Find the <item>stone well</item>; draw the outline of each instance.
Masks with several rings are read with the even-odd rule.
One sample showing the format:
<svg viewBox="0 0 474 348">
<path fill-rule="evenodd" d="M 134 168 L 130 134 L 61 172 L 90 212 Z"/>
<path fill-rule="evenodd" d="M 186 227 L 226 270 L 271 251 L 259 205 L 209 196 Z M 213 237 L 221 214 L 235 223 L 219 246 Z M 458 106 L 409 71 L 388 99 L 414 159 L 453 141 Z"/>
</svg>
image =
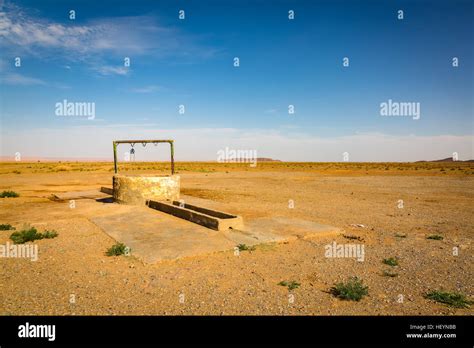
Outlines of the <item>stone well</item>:
<svg viewBox="0 0 474 348">
<path fill-rule="evenodd" d="M 147 200 L 156 200 L 160 201 L 165 200 L 179 200 L 180 188 L 180 175 L 165 175 L 161 176 L 147 175 L 125 175 L 115 174 L 113 177 L 113 196 L 115 201 L 122 204 L 140 205 L 145 204 Z"/>
</svg>

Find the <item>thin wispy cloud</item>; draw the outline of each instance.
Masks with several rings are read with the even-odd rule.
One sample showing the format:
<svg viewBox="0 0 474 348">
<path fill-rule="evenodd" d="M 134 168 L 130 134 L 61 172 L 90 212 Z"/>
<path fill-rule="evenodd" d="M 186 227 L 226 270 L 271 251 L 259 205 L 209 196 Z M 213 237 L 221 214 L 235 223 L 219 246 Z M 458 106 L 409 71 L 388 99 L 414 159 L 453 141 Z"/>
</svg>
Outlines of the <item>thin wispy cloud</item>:
<svg viewBox="0 0 474 348">
<path fill-rule="evenodd" d="M 195 37 L 190 36 L 175 28 L 162 26 L 155 18 L 149 15 L 93 19 L 84 24 L 77 25 L 74 20 L 70 20 L 68 24 L 63 24 L 41 17 L 30 15 L 27 10 L 12 4 L 6 4 L 0 11 L 0 46 L 19 52 L 24 51 L 38 56 L 52 58 L 56 55 L 73 60 L 88 60 L 95 63 L 104 55 L 127 56 L 135 56 L 146 55 L 158 57 L 186 57 L 192 54 L 194 58 L 209 57 L 216 50 L 199 45 Z"/>
<path fill-rule="evenodd" d="M 47 85 L 47 82 L 37 78 L 25 76 L 20 74 L 14 73 L 10 73 L 3 76 L 0 78 L 1 82 L 10 85 L 20 85 L 25 86 L 40 85 L 44 86 Z"/>
<path fill-rule="evenodd" d="M 100 74 L 105 76 L 112 75 L 120 75 L 124 76 L 130 74 L 130 70 L 128 67 L 118 66 L 98 66 L 93 69 L 95 70 Z"/>
<path fill-rule="evenodd" d="M 155 85 L 151 85 L 147 86 L 134 88 L 131 90 L 133 93 L 152 93 L 158 91 L 162 89 L 162 87 Z"/>
<path fill-rule="evenodd" d="M 15 5 L 8 4 L 0 12 L 0 37 L 2 37 L 2 46 L 9 46 L 29 50 L 33 48 L 39 49 L 44 48 L 52 48 L 65 49 L 69 51 L 80 52 L 85 52 L 91 48 L 86 45 L 94 36 L 94 32 L 97 28 L 82 26 L 67 26 L 32 17 L 28 15 Z"/>
<path fill-rule="evenodd" d="M 3 72 L 0 76 L 0 83 L 11 86 L 45 86 L 52 87 L 58 89 L 70 89 L 71 87 L 61 82 L 56 82 L 52 81 L 50 82 L 39 78 L 28 76 L 19 73 L 9 72 L 7 71 Z"/>
</svg>

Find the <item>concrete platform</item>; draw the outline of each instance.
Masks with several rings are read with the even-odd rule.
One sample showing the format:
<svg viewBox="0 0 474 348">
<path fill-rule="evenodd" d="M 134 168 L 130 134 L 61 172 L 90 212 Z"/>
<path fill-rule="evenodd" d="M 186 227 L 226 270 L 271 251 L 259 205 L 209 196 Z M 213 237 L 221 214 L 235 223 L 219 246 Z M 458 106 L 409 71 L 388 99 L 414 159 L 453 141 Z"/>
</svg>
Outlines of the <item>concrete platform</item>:
<svg viewBox="0 0 474 348">
<path fill-rule="evenodd" d="M 337 232 L 334 227 L 299 220 L 265 219 L 259 219 L 252 221 L 252 226 L 246 231 L 233 230 L 221 231 L 215 231 L 164 213 L 141 207 L 131 211 L 108 216 L 94 217 L 89 219 L 113 238 L 129 246 L 132 254 L 147 263 L 152 263 L 162 260 L 167 260 L 208 254 L 221 251 L 232 250 L 239 244 L 253 245 L 271 242 L 281 242 L 298 238 Z M 295 231 L 288 231 L 284 229 L 296 223 L 300 225 Z"/>
<path fill-rule="evenodd" d="M 253 219 L 246 219 L 244 230 L 228 229 L 221 231 L 213 230 L 154 209 L 144 206 L 133 206 L 114 203 L 106 199 L 90 199 L 82 201 L 80 205 L 76 206 L 75 211 L 88 219 L 117 241 L 124 243 L 131 248 L 131 254 L 147 263 L 153 263 L 163 260 L 168 260 L 209 254 L 217 252 L 232 250 L 239 244 L 254 245 L 272 242 L 280 242 L 320 235 L 339 233 L 338 228 L 304 220 L 281 217 L 269 217 Z M 223 204 L 213 201 L 185 196 L 186 203 L 218 209 Z"/>
<path fill-rule="evenodd" d="M 113 238 L 129 246 L 132 254 L 147 263 L 153 263 L 157 261 L 173 259 L 210 253 L 221 250 L 226 250 L 234 248 L 234 243 L 226 238 L 218 232 L 163 213 L 152 210 L 146 207 L 137 208 L 132 211 L 108 216 L 94 217 L 89 219 Z"/>
<path fill-rule="evenodd" d="M 52 198 L 55 200 L 64 201 L 68 200 L 83 199 L 98 199 L 110 197 L 110 195 L 106 193 L 102 192 L 98 190 L 89 190 L 85 191 L 74 191 L 62 193 L 58 193 L 52 194 Z"/>
</svg>

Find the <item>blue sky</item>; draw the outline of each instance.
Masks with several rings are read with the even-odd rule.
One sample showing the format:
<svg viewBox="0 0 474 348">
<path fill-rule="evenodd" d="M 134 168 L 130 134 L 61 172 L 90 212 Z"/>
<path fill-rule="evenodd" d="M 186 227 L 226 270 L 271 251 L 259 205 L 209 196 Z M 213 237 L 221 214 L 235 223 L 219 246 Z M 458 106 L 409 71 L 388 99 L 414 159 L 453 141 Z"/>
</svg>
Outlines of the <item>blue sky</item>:
<svg viewBox="0 0 474 348">
<path fill-rule="evenodd" d="M 375 161 L 396 161 L 445 158 L 458 151 L 460 159 L 473 158 L 473 5 L 471 1 L 182 1 L 46 1 L 3 1 L 0 13 L 0 67 L 1 155 L 9 157 L 18 151 L 27 157 L 111 157 L 110 141 L 120 138 L 176 138 L 178 159 L 215 160 L 216 152 L 225 147 L 257 150 L 260 156 L 286 160 L 341 161 L 342 152 L 349 151 L 352 160 Z M 380 103 L 389 100 L 420 103 L 421 119 L 380 116 Z M 93 120 L 82 117 L 59 117 L 55 115 L 55 104 L 65 99 L 71 102 L 95 102 L 96 114 Z M 288 20 L 288 10 L 295 10 L 295 20 Z M 459 67 L 452 67 L 452 57 L 459 57 Z M 398 9 L 404 10 L 404 20 L 397 20 Z M 350 59 L 349 67 L 342 67 L 343 56 Z M 76 11 L 76 20 L 69 20 L 69 10 Z M 185 20 L 178 19 L 178 10 L 185 10 Z M 240 67 L 233 67 L 234 56 L 240 58 Z M 130 57 L 131 67 L 124 67 L 124 57 Z M 295 114 L 288 115 L 289 104 L 295 106 Z M 15 67 L 15 57 L 21 57 L 21 67 Z M 179 105 L 185 105 L 185 114 L 178 114 Z"/>
</svg>

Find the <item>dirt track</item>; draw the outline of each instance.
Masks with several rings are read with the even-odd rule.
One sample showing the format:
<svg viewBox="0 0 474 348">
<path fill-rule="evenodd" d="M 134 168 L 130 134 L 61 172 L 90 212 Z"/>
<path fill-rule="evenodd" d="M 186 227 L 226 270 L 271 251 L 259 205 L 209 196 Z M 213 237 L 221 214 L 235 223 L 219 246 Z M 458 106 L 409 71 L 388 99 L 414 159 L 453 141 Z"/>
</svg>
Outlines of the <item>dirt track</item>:
<svg viewBox="0 0 474 348">
<path fill-rule="evenodd" d="M 5 173 L 0 176 L 0 190 L 11 189 L 21 194 L 20 198 L 0 198 L 0 223 L 9 223 L 19 228 L 26 222 L 40 229 L 55 229 L 59 234 L 58 238 L 38 241 L 40 257 L 36 262 L 24 259 L 1 259 L 0 283 L 1 289 L 0 315 L 33 314 L 81 315 L 88 314 L 307 314 L 326 315 L 379 314 L 474 314 L 473 309 L 454 309 L 422 298 L 425 291 L 443 289 L 473 295 L 473 258 L 472 245 L 474 210 L 474 179 L 472 175 L 426 175 L 397 173 L 380 175 L 344 172 L 340 173 L 293 169 L 287 172 L 280 170 L 197 172 L 181 172 L 183 193 L 230 204 L 234 212 L 246 217 L 278 216 L 302 218 L 345 229 L 344 235 L 361 236 L 361 241 L 347 239 L 342 235 L 321 237 L 278 244 L 261 245 L 254 251 L 235 256 L 232 251 L 145 266 L 133 257 L 108 257 L 103 253 L 115 242 L 91 222 L 77 214 L 67 203 L 54 202 L 46 198 L 52 193 L 87 189 L 110 185 L 111 172 L 76 172 L 72 171 Z M 369 288 L 369 295 L 359 302 L 342 301 L 327 293 L 333 284 L 350 276 L 359 276 Z M 366 259 L 361 263 L 352 258 L 326 258 L 324 245 L 334 243 L 364 243 Z M 398 257 L 401 265 L 390 268 L 399 275 L 393 278 L 381 274 L 390 267 L 381 262 L 388 257 Z M 283 280 L 296 280 L 302 285 L 291 292 L 295 301 L 289 304 L 290 292 L 277 283 Z M 0 231 L 0 245 L 8 242 L 11 231 Z M 443 240 L 429 240 L 425 237 L 432 234 L 443 235 Z M 453 256 L 453 247 L 459 247 L 459 256 Z M 294 210 L 288 207 L 288 200 L 294 200 Z M 399 200 L 403 200 L 404 208 L 397 208 Z M 400 294 L 404 296 L 402 303 L 397 302 Z M 362 224 L 366 227 L 354 227 L 350 224 Z M 71 295 L 75 298 L 75 303 L 70 303 Z M 406 239 L 395 235 L 406 234 Z"/>
</svg>

